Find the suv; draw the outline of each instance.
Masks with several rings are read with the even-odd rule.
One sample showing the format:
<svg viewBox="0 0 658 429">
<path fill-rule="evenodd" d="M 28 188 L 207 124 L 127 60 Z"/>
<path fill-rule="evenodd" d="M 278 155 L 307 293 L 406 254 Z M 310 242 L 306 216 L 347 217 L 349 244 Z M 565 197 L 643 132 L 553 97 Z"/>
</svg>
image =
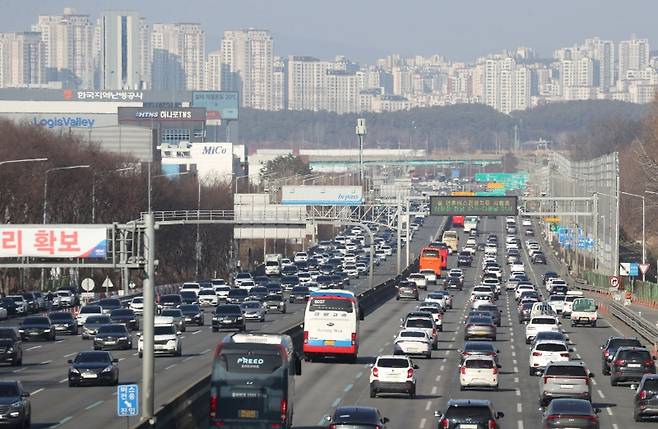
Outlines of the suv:
<svg viewBox="0 0 658 429">
<path fill-rule="evenodd" d="M 4 327 L 0 327 L 0 351 L 0 362 L 8 362 L 13 366 L 18 366 L 22 365 L 23 351 L 21 338 L 15 328 Z"/>
<path fill-rule="evenodd" d="M 617 350 L 621 347 L 642 347 L 641 342 L 637 338 L 619 337 L 613 337 L 608 338 L 605 344 L 601 345 L 602 355 L 602 375 L 610 375 L 610 364 Z"/>
<path fill-rule="evenodd" d="M 654 417 L 658 416 L 658 376 L 648 374 L 643 376 L 634 397 L 634 420 L 637 422 L 642 421 L 644 417 Z"/>
<path fill-rule="evenodd" d="M 246 322 L 240 305 L 227 304 L 217 305 L 212 318 L 212 331 L 216 332 L 222 329 L 237 329 L 240 331 L 246 331 Z"/>
<path fill-rule="evenodd" d="M 156 324 L 154 327 L 154 354 L 169 354 L 175 356 L 182 356 L 182 346 L 181 333 L 177 331 L 173 323 L 169 324 Z M 138 354 L 139 358 L 143 358 L 143 337 L 140 332 L 138 343 Z"/>
<path fill-rule="evenodd" d="M 532 317 L 529 322 L 526 326 L 525 335 L 525 340 L 526 344 L 530 344 L 538 332 L 545 331 L 559 331 L 559 322 L 556 316 L 545 316 L 541 315 L 543 316 Z"/>
<path fill-rule="evenodd" d="M 419 292 L 417 287 L 414 282 L 405 281 L 401 281 L 397 287 L 397 293 L 396 300 L 405 299 L 415 299 L 417 302 L 419 299 Z"/>
<path fill-rule="evenodd" d="M 564 362 L 552 362 L 547 365 L 542 377 L 539 382 L 539 398 L 540 406 L 544 407 L 548 405 L 553 398 L 564 397 L 591 400 L 591 383 L 590 378 L 594 376 L 585 366 L 582 361 L 566 361 Z"/>
<path fill-rule="evenodd" d="M 10 425 L 13 427 L 27 428 L 31 427 L 31 404 L 29 399 L 30 393 L 24 389 L 21 381 L 11 380 L 2 380 L 0 383 L 0 403 L 2 403 L 3 413 L 3 425 Z"/>
<path fill-rule="evenodd" d="M 414 316 L 403 319 L 403 323 L 401 328 L 406 329 L 412 328 L 413 329 L 420 329 L 425 331 L 431 339 L 432 349 L 437 350 L 438 348 L 438 334 L 436 325 L 430 313 L 429 317 L 420 317 Z"/>
<path fill-rule="evenodd" d="M 500 428 L 498 420 L 504 417 L 504 412 L 496 412 L 491 401 L 487 400 L 473 399 L 452 399 L 448 401 L 445 413 L 435 412 L 435 417 L 439 418 L 439 427 L 451 429 L 465 427 L 496 429 Z"/>
<path fill-rule="evenodd" d="M 387 356 L 379 356 L 371 367 L 370 378 L 370 397 L 374 398 L 380 393 L 406 393 L 413 399 L 416 393 L 416 380 L 415 369 L 419 368 L 412 363 L 411 359 L 405 356 Z"/>
<path fill-rule="evenodd" d="M 639 382 L 645 374 L 656 374 L 655 359 L 645 347 L 620 347 L 614 356 L 610 366 L 610 370 L 611 376 L 610 381 L 612 386 L 616 386 L 619 382 L 634 381 Z"/>
</svg>

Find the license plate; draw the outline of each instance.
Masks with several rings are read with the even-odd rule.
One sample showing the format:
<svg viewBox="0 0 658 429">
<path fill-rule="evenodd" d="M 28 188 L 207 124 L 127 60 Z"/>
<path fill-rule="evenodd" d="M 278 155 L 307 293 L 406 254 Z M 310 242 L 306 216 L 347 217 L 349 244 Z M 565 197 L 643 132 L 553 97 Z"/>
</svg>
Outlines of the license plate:
<svg viewBox="0 0 658 429">
<path fill-rule="evenodd" d="M 247 410 L 241 409 L 243 410 L 239 410 L 239 417 L 242 418 L 255 418 L 257 417 L 257 413 L 256 410 Z"/>
<path fill-rule="evenodd" d="M 628 367 L 633 368 L 640 368 L 641 366 L 641 364 L 628 364 Z"/>
<path fill-rule="evenodd" d="M 29 335 L 35 336 L 40 334 L 37 332 L 30 332 Z"/>
<path fill-rule="evenodd" d="M 269 309 L 276 309 L 279 307 L 275 305 L 272 306 L 269 306 Z"/>
<path fill-rule="evenodd" d="M 82 378 L 90 379 L 94 379 L 98 377 L 98 375 L 94 373 L 83 373 L 82 376 Z"/>
<path fill-rule="evenodd" d="M 118 343 L 115 341 L 106 341 L 105 343 L 109 345 L 112 345 Z"/>
<path fill-rule="evenodd" d="M 459 424 L 459 429 L 478 429 L 478 425 L 472 424 L 461 424 L 460 426 Z"/>
<path fill-rule="evenodd" d="M 233 323 L 232 321 L 228 320 L 223 320 L 222 323 L 227 324 Z"/>
<path fill-rule="evenodd" d="M 559 386 L 563 389 L 573 389 L 574 386 L 572 385 L 561 385 Z"/>
<path fill-rule="evenodd" d="M 580 321 L 589 321 L 589 318 L 583 317 L 582 318 L 581 316 Z"/>
<path fill-rule="evenodd" d="M 324 345 L 330 346 L 334 346 L 335 345 L 335 341 L 333 340 L 325 340 L 324 343 Z"/>
</svg>

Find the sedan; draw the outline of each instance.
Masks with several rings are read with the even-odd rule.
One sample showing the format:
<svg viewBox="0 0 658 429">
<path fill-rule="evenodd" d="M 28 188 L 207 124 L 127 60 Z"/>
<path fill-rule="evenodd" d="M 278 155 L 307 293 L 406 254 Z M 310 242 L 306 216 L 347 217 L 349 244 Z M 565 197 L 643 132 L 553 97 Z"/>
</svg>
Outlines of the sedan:
<svg viewBox="0 0 658 429">
<path fill-rule="evenodd" d="M 125 309 L 122 308 L 113 310 L 110 314 L 110 318 L 113 323 L 119 323 L 123 324 L 130 330 L 139 330 L 139 323 L 136 316 L 135 311 L 129 308 Z"/>
<path fill-rule="evenodd" d="M 58 312 L 52 312 L 47 314 L 55 328 L 56 332 L 60 332 L 67 333 L 73 335 L 77 335 L 79 330 L 77 320 L 73 317 L 72 313 L 64 311 Z"/>
<path fill-rule="evenodd" d="M 131 350 L 133 345 L 132 338 L 126 326 L 127 325 L 115 323 L 114 324 L 102 325 L 98 330 L 93 340 L 94 350 L 113 349 Z"/>
<path fill-rule="evenodd" d="M 20 428 L 27 428 L 31 427 L 31 404 L 29 399 L 30 393 L 26 391 L 20 381 L 10 380 L 2 380 L 0 383 L 0 406 L 3 410 L 2 422 L 1 426 L 5 426 Z"/>
<path fill-rule="evenodd" d="M 380 411 L 376 408 L 360 406 L 343 406 L 337 408 L 332 416 L 326 416 L 325 419 L 329 424 L 329 428 L 336 429 L 354 428 L 365 429 L 386 429 L 386 425 L 389 421 L 387 417 L 382 417 Z"/>
<path fill-rule="evenodd" d="M 253 320 L 261 322 L 265 321 L 266 310 L 262 302 L 253 300 L 255 301 L 246 301 L 240 305 L 244 315 L 245 320 Z"/>
<path fill-rule="evenodd" d="M 268 312 L 269 311 L 277 311 L 284 314 L 286 313 L 286 303 L 284 299 L 281 295 L 275 294 L 271 294 L 266 296 L 263 302 Z"/>
<path fill-rule="evenodd" d="M 198 326 L 204 326 L 204 312 L 198 304 L 183 304 L 180 308 L 184 318 L 184 322 L 186 325 L 190 324 L 194 324 Z"/>
<path fill-rule="evenodd" d="M 97 332 L 100 327 L 107 324 L 111 324 L 111 320 L 109 315 L 95 315 L 87 318 L 82 330 L 82 339 L 93 339 Z"/>
<path fill-rule="evenodd" d="M 428 359 L 431 359 L 432 349 L 432 340 L 426 331 L 421 329 L 403 329 L 396 337 L 394 341 L 394 354 L 397 355 L 401 354 L 408 355 L 421 355 Z"/>
<path fill-rule="evenodd" d="M 459 350 L 460 356 L 460 366 L 465 359 L 471 356 L 487 356 L 493 358 L 497 365 L 499 364 L 498 355 L 501 352 L 495 348 L 493 344 L 489 342 L 473 341 L 468 341 L 464 343 L 463 350 Z"/>
<path fill-rule="evenodd" d="M 56 331 L 49 318 L 44 316 L 31 316 L 25 318 L 20 325 L 19 330 L 22 340 L 41 339 L 51 341 L 55 341 L 56 337 Z"/>
<path fill-rule="evenodd" d="M 113 359 L 110 353 L 106 351 L 83 351 L 78 353 L 73 360 L 67 360 L 70 365 L 68 377 L 68 382 L 70 387 L 86 384 L 99 385 L 118 385 L 119 381 L 119 376 L 118 359 Z"/>
<path fill-rule="evenodd" d="M 295 286 L 290 293 L 289 300 L 290 303 L 295 303 L 299 301 L 301 302 L 305 302 L 309 299 L 310 295 L 310 289 L 306 286 Z"/>
<path fill-rule="evenodd" d="M 491 317 L 483 316 L 474 316 L 467 319 L 464 335 L 464 340 L 468 340 L 472 338 L 487 338 L 495 342 L 497 333 L 496 327 Z"/>
<path fill-rule="evenodd" d="M 583 399 L 557 398 L 550 402 L 543 415 L 542 420 L 542 428 L 551 429 L 555 429 L 560 428 L 599 429 L 599 419 L 597 415 L 600 411 L 598 408 L 594 409 L 589 401 Z"/>
</svg>

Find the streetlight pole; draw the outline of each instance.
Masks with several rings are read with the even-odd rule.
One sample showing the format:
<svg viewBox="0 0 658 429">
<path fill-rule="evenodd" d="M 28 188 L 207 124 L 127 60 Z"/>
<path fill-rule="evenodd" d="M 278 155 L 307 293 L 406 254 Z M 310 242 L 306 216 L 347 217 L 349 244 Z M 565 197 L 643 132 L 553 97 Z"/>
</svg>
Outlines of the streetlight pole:
<svg viewBox="0 0 658 429">
<path fill-rule="evenodd" d="M 363 149 L 364 139 L 367 133 L 366 122 L 364 118 L 357 119 L 357 123 L 355 131 L 358 137 L 359 141 L 359 158 L 360 180 L 360 185 L 363 186 L 364 182 L 364 176 L 363 153 Z"/>
<path fill-rule="evenodd" d="M 22 159 L 10 160 L 0 161 L 0 166 L 7 164 L 25 163 L 36 162 L 43 162 L 48 161 L 48 158 L 29 158 L 27 159 Z"/>
<path fill-rule="evenodd" d="M 646 250 L 645 229 L 645 222 L 646 218 L 645 213 L 645 196 L 622 191 L 618 193 L 625 195 L 641 198 L 642 202 L 642 265 L 646 264 Z M 642 281 L 645 281 L 645 274 L 643 271 L 642 276 Z M 649 192 L 648 190 L 644 192 Z"/>
</svg>

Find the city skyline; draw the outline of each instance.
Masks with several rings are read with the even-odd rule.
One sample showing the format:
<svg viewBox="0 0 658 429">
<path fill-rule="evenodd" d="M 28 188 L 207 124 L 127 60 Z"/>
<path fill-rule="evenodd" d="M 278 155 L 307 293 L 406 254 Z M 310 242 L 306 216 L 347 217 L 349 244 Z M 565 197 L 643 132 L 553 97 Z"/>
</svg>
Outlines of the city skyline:
<svg viewBox="0 0 658 429">
<path fill-rule="evenodd" d="M 379 57 L 394 53 L 407 56 L 439 54 L 452 61 L 471 61 L 479 56 L 519 46 L 530 46 L 544 58 L 549 58 L 555 49 L 596 34 L 604 39 L 619 40 L 627 39 L 634 33 L 641 38 L 658 41 L 658 30 L 651 21 L 658 7 L 639 0 L 629 0 L 624 8 L 617 7 L 614 1 L 582 0 L 575 3 L 562 0 L 551 1 L 551 7 L 539 8 L 519 0 L 505 0 L 506 8 L 497 3 L 479 1 L 476 6 L 419 0 L 409 0 L 402 9 L 387 7 L 387 2 L 338 0 L 328 4 L 290 0 L 272 2 L 268 0 L 246 0 L 233 3 L 196 0 L 193 7 L 169 0 L 135 2 L 124 0 L 86 2 L 82 0 L 49 1 L 46 8 L 42 1 L 28 0 L 20 2 L 11 0 L 3 3 L 5 12 L 0 19 L 0 30 L 4 32 L 24 31 L 34 23 L 34 14 L 58 14 L 66 7 L 74 7 L 79 14 L 89 14 L 94 20 L 105 10 L 130 9 L 147 18 L 148 24 L 189 22 L 200 23 L 206 31 L 206 44 L 210 50 L 219 45 L 224 31 L 239 28 L 268 29 L 277 43 L 277 55 L 313 55 L 328 59 L 340 54 L 361 62 L 371 62 Z"/>
</svg>

